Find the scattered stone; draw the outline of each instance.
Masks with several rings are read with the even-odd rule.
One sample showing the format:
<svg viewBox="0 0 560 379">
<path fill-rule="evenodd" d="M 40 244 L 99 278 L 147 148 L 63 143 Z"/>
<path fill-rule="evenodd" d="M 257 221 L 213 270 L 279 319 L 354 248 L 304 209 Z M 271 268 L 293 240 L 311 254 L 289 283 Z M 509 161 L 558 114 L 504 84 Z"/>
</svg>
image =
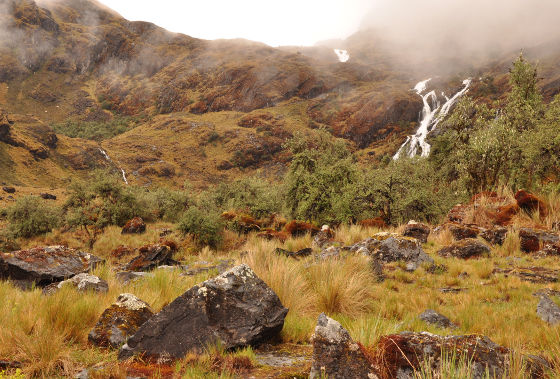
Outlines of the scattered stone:
<svg viewBox="0 0 560 379">
<path fill-rule="evenodd" d="M 192 276 L 197 275 L 201 273 L 210 271 L 211 270 L 217 270 L 219 274 L 223 274 L 226 271 L 233 267 L 234 263 L 234 260 L 222 260 L 215 264 L 211 264 L 208 262 L 197 262 L 191 265 L 183 266 L 183 269 L 186 271 L 180 276 Z"/>
<path fill-rule="evenodd" d="M 455 329 L 459 327 L 452 322 L 445 316 L 431 309 L 429 309 L 420 314 L 419 318 L 425 322 L 429 324 L 435 325 L 440 328 L 448 328 Z"/>
<path fill-rule="evenodd" d="M 276 248 L 274 251 L 275 254 L 280 255 L 284 255 L 284 256 L 296 259 L 303 258 L 311 255 L 313 251 L 312 250 L 311 248 L 305 248 L 295 252 L 279 248 Z"/>
<path fill-rule="evenodd" d="M 552 325 L 560 324 L 560 307 L 546 295 L 542 295 L 537 307 L 537 313 L 541 318 L 544 321 Z"/>
<path fill-rule="evenodd" d="M 97 346 L 105 347 L 118 348 L 124 344 L 129 336 L 133 335 L 149 318 L 154 315 L 148 304 L 131 294 L 125 293 L 118 296 L 117 301 L 104 311 L 97 323 L 88 335 L 89 342 Z"/>
<path fill-rule="evenodd" d="M 3 191 L 7 193 L 12 194 L 16 192 L 16 189 L 13 187 L 9 186 L 5 186 L 1 188 L 3 189 Z"/>
<path fill-rule="evenodd" d="M 480 232 L 480 228 L 473 225 L 451 224 L 447 227 L 453 236 L 454 239 L 458 241 L 463 239 L 476 238 Z"/>
<path fill-rule="evenodd" d="M 23 287 L 29 287 L 34 281 L 37 286 L 43 287 L 55 282 L 59 282 L 72 277 L 78 274 L 88 272 L 96 267 L 103 260 L 90 254 L 63 246 L 51 246 L 49 247 L 39 247 L 26 250 L 21 250 L 8 253 L 0 253 L 0 278 L 6 279 L 10 279 Z"/>
<path fill-rule="evenodd" d="M 331 246 L 325 249 L 315 256 L 315 260 L 317 261 L 321 261 L 333 258 L 337 258 L 340 257 L 341 253 L 341 248 L 336 246 Z"/>
<path fill-rule="evenodd" d="M 412 237 L 418 239 L 422 243 L 426 243 L 431 230 L 429 226 L 421 223 L 417 223 L 414 221 L 409 221 L 404 230 L 403 236 Z"/>
<path fill-rule="evenodd" d="M 171 234 L 172 234 L 173 231 L 171 229 L 167 228 L 161 228 L 159 234 L 160 238 L 162 238 Z"/>
<path fill-rule="evenodd" d="M 560 274 L 560 271 L 556 270 L 549 269 L 542 267 L 518 267 L 514 268 L 506 269 L 495 268 L 493 271 L 494 274 L 499 273 L 503 274 L 506 276 L 511 275 L 519 277 L 522 280 L 534 283 L 554 283 L 558 282 L 558 278 Z"/>
<path fill-rule="evenodd" d="M 381 338 L 377 346 L 377 354 L 375 358 L 375 363 L 381 373 L 381 377 L 388 378 L 413 379 L 426 363 L 430 364 L 428 368 L 433 374 L 439 373 L 443 353 L 455 355 L 461 359 L 465 359 L 469 362 L 471 377 L 475 379 L 486 378 L 488 373 L 490 377 L 508 377 L 510 349 L 496 344 L 487 337 L 479 335 L 440 336 L 425 332 L 416 333 L 412 332 L 403 332 L 398 334 L 385 336 Z M 550 364 L 541 357 L 533 356 L 525 356 L 524 360 L 533 377 L 543 377 L 545 371 L 550 368 Z"/>
<path fill-rule="evenodd" d="M 548 231 L 526 228 L 522 228 L 519 230 L 519 234 L 521 246 L 521 250 L 527 253 L 540 251 L 542 246 L 543 247 L 547 245 L 554 245 L 560 241 L 560 237 L 556 234 Z"/>
<path fill-rule="evenodd" d="M 342 327 L 341 324 L 322 313 L 319 317 L 315 331 L 312 337 L 313 351 L 312 364 L 309 379 L 324 378 L 342 379 L 351 378 L 377 378 L 369 358 L 362 346 L 352 340 L 347 330 Z"/>
<path fill-rule="evenodd" d="M 533 293 L 533 296 L 540 297 L 545 296 L 549 296 L 547 297 L 553 296 L 560 297 L 560 291 L 548 288 L 544 288 L 546 289 L 540 289 Z"/>
<path fill-rule="evenodd" d="M 372 238 L 368 238 L 353 245 L 342 248 L 346 251 L 349 251 L 353 253 L 360 254 L 366 256 L 372 256 L 379 247 L 382 241 L 378 239 Z"/>
<path fill-rule="evenodd" d="M 558 242 L 554 244 L 548 244 L 543 247 L 542 250 L 538 251 L 535 255 L 539 257 L 558 256 L 560 256 L 560 242 Z"/>
<path fill-rule="evenodd" d="M 104 293 L 108 292 L 108 283 L 96 276 L 86 273 L 82 273 L 76 275 L 70 279 L 58 283 L 54 283 L 48 286 L 43 289 L 43 294 L 48 295 L 52 294 L 62 288 L 66 284 L 74 286 L 78 291 L 90 291 Z"/>
<path fill-rule="evenodd" d="M 482 230 L 479 235 L 481 237 L 488 242 L 493 245 L 503 245 L 505 239 L 509 229 L 502 227 L 494 227 L 496 228 Z"/>
<path fill-rule="evenodd" d="M 123 234 L 140 234 L 145 232 L 146 230 L 146 225 L 143 220 L 139 217 L 135 217 L 126 223 L 121 232 Z"/>
<path fill-rule="evenodd" d="M 490 252 L 490 248 L 485 244 L 478 240 L 469 238 L 458 241 L 454 243 L 449 246 L 443 248 L 438 251 L 438 255 L 445 257 L 453 257 L 463 259 L 468 259 L 474 257 L 478 257 L 482 255 L 488 255 Z"/>
<path fill-rule="evenodd" d="M 452 287 L 442 287 L 444 288 L 440 288 L 440 292 L 445 293 L 457 293 L 468 290 L 468 288 Z"/>
<path fill-rule="evenodd" d="M 448 271 L 448 267 L 445 265 L 441 264 L 437 264 L 433 263 L 435 264 L 430 265 L 426 268 L 426 272 L 430 273 L 431 274 L 442 274 Z"/>
<path fill-rule="evenodd" d="M 315 236 L 312 242 L 312 248 L 318 249 L 322 249 L 326 247 L 333 242 L 334 234 L 334 233 L 330 228 L 328 225 L 323 225 L 322 229 Z"/>
<path fill-rule="evenodd" d="M 152 276 L 152 274 L 144 272 L 140 272 L 122 271 L 124 272 L 119 272 L 116 274 L 116 278 L 125 285 L 131 282 L 147 277 Z"/>
<path fill-rule="evenodd" d="M 40 196 L 42 199 L 47 200 L 56 200 L 57 198 L 56 196 L 48 193 L 41 193 Z"/>
<path fill-rule="evenodd" d="M 149 271 L 154 269 L 159 266 L 166 265 L 178 265 L 178 262 L 172 259 L 173 252 L 169 246 L 160 244 L 155 244 L 151 245 L 148 245 L 138 249 L 139 255 L 130 261 L 124 268 L 127 271 Z"/>
<path fill-rule="evenodd" d="M 396 235 L 391 235 L 380 243 L 375 255 L 379 260 L 386 263 L 400 261 L 404 261 L 408 264 L 411 264 L 410 270 L 414 270 L 422 264 L 434 264 L 433 258 L 432 258 L 424 252 L 417 239 L 408 237 L 403 237 Z"/>
<path fill-rule="evenodd" d="M 211 343 L 219 342 L 224 349 L 228 349 L 256 344 L 276 335 L 281 331 L 288 310 L 282 305 L 278 297 L 246 264 L 234 267 L 217 277 L 195 286 L 176 299 L 151 318 L 128 340 L 119 353 L 119 359 L 125 359 L 137 353 L 143 353 L 146 358 L 183 358 L 188 351 L 201 352 Z"/>
</svg>

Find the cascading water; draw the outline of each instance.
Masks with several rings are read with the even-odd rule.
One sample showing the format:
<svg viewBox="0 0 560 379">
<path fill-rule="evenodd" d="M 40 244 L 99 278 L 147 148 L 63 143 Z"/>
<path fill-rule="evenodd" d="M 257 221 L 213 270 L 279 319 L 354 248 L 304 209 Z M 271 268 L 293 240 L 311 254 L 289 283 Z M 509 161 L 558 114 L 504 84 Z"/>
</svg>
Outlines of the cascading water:
<svg viewBox="0 0 560 379">
<path fill-rule="evenodd" d="M 446 116 L 452 107 L 457 101 L 462 96 L 467 92 L 471 83 L 471 79 L 467 79 L 463 81 L 463 88 L 450 99 L 442 93 L 446 101 L 441 107 L 434 90 L 423 95 L 427 88 L 427 84 L 432 78 L 419 82 L 414 88 L 417 94 L 421 96 L 423 101 L 423 106 L 420 124 L 415 135 L 408 136 L 406 140 L 401 146 L 393 158 L 395 160 L 399 159 L 406 150 L 407 156 L 412 157 L 417 156 L 420 149 L 420 155 L 424 157 L 429 155 L 431 147 L 426 141 L 428 133 L 434 130 L 442 119 Z"/>
<path fill-rule="evenodd" d="M 340 62 L 344 63 L 348 61 L 350 58 L 350 56 L 347 50 L 335 49 L 334 50 L 334 51 L 338 58 Z"/>
<path fill-rule="evenodd" d="M 98 149 L 105 159 L 112 164 L 114 163 L 107 153 L 106 151 L 101 148 L 98 148 Z M 117 167 L 120 171 L 122 175 L 123 180 L 127 185 L 129 184 L 127 179 L 126 177 L 126 173 L 123 168 Z"/>
</svg>

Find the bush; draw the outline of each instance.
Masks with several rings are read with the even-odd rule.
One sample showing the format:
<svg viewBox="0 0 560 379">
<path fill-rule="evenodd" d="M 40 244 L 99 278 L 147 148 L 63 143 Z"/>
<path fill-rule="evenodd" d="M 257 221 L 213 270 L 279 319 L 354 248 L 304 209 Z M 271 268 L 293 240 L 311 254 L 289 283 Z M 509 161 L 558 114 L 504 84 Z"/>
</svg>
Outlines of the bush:
<svg viewBox="0 0 560 379">
<path fill-rule="evenodd" d="M 139 208 L 143 210 L 144 215 L 142 215 L 143 219 L 147 221 L 154 219 L 161 219 L 170 222 L 177 222 L 181 216 L 188 208 L 191 202 L 190 194 L 186 191 L 169 189 L 164 187 L 149 191 L 142 188 L 135 188 L 131 187 L 139 204 Z"/>
<path fill-rule="evenodd" d="M 223 226 L 218 214 L 205 212 L 195 207 L 190 207 L 185 213 L 179 222 L 178 229 L 184 234 L 191 234 L 197 243 L 202 246 L 206 245 L 214 248 L 218 247 L 222 239 L 222 234 Z"/>
<path fill-rule="evenodd" d="M 26 196 L 17 200 L 15 204 L 7 210 L 7 218 L 9 222 L 9 231 L 15 237 L 20 237 L 27 238 L 47 233 L 58 225 L 60 216 L 60 211 L 54 207 L 46 205 L 42 199 L 35 196 Z"/>
</svg>

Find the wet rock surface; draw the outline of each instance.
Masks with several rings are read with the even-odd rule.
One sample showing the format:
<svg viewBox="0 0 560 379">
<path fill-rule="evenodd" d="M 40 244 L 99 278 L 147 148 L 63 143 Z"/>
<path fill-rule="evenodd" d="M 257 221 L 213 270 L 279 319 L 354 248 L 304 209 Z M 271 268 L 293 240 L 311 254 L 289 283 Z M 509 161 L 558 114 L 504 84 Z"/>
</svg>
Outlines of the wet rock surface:
<svg viewBox="0 0 560 379">
<path fill-rule="evenodd" d="M 467 238 L 469 239 L 463 239 L 443 248 L 438 251 L 438 255 L 445 257 L 453 257 L 463 259 L 467 259 L 475 257 L 479 257 L 490 253 L 490 248 L 485 244 L 475 239 Z"/>
<path fill-rule="evenodd" d="M 338 379 L 355 378 L 377 378 L 369 358 L 362 347 L 352 340 L 347 330 L 342 327 L 340 323 L 328 317 L 324 314 L 320 314 L 315 331 L 312 337 L 313 351 L 312 365 L 309 377 L 310 379 L 323 378 L 325 377 Z"/>
<path fill-rule="evenodd" d="M 143 353 L 147 357 L 159 358 L 163 357 L 182 358 L 188 351 L 201 352 L 211 343 L 218 341 L 226 349 L 256 344 L 276 335 L 281 331 L 288 310 L 284 308 L 276 294 L 246 265 L 239 265 L 214 278 L 193 287 L 164 308 L 149 320 L 130 338 L 119 354 L 119 359 L 125 359 L 137 353 Z"/>
<path fill-rule="evenodd" d="M 138 329 L 142 325 L 154 314 L 148 304 L 131 294 L 126 293 L 118 296 L 117 301 L 104 311 L 97 323 L 88 336 L 88 341 L 96 346 L 118 348 L 124 344 L 129 336 L 134 334 Z"/>
<path fill-rule="evenodd" d="M 9 279 L 23 286 L 29 286 L 34 282 L 39 286 L 43 287 L 55 282 L 59 282 L 81 273 L 85 273 L 91 270 L 104 260 L 87 253 L 62 246 L 51 246 L 49 247 L 39 247 L 26 250 L 21 250 L 8 253 L 0 253 L 0 278 Z"/>
</svg>

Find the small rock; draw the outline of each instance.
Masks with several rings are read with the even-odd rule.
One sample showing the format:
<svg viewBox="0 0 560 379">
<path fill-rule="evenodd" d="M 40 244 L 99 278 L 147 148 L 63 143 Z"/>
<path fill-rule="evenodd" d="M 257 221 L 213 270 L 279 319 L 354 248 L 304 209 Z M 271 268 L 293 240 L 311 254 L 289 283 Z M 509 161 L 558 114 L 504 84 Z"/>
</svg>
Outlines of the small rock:
<svg viewBox="0 0 560 379">
<path fill-rule="evenodd" d="M 541 299 L 538 304 L 537 309 L 537 313 L 541 318 L 544 321 L 552 325 L 556 325 L 556 324 L 560 323 L 560 307 L 546 295 L 542 296 L 541 295 Z"/>
<path fill-rule="evenodd" d="M 375 275 L 377 282 L 382 282 L 385 280 L 385 276 L 383 270 L 383 265 L 379 260 L 374 257 L 372 257 L 370 261 L 370 266 L 374 275 Z"/>
<path fill-rule="evenodd" d="M 246 264 L 235 267 L 215 278 L 196 285 L 177 298 L 145 323 L 127 342 L 120 351 L 118 359 L 126 359 L 137 353 L 143 354 L 147 358 L 182 358 L 189 352 L 202 352 L 211 343 L 219 342 L 225 350 L 259 343 L 278 334 L 281 330 L 288 310 L 282 305 L 278 297 Z"/>
<path fill-rule="evenodd" d="M 347 330 L 342 327 L 338 322 L 328 317 L 323 312 L 319 317 L 315 331 L 312 337 L 313 351 L 312 364 L 309 379 L 324 378 L 342 379 L 353 378 L 377 378 L 372 365 L 368 358 L 360 346 L 352 340 Z"/>
<path fill-rule="evenodd" d="M 172 234 L 172 230 L 168 228 L 164 228 L 160 229 L 159 237 L 162 238 L 171 234 Z"/>
<path fill-rule="evenodd" d="M 546 268 L 542 267 L 516 267 L 511 269 L 505 269 L 495 268 L 493 271 L 494 274 L 497 273 L 503 274 L 507 276 L 510 275 L 517 276 L 522 280 L 534 283 L 553 283 L 558 282 L 558 278 L 560 274 L 560 271 Z"/>
<path fill-rule="evenodd" d="M 315 260 L 318 261 L 326 260 L 332 258 L 336 258 L 340 257 L 341 251 L 341 247 L 331 246 L 325 249 L 315 256 Z"/>
<path fill-rule="evenodd" d="M 417 223 L 414 221 L 410 221 L 406 226 L 403 232 L 403 236 L 412 237 L 418 239 L 422 243 L 426 243 L 431 230 L 429 226 L 421 223 Z"/>
<path fill-rule="evenodd" d="M 179 263 L 172 259 L 173 252 L 168 245 L 154 244 L 152 245 L 148 245 L 138 249 L 139 255 L 131 260 L 124 268 L 127 271 L 148 271 L 163 265 L 176 265 Z"/>
<path fill-rule="evenodd" d="M 3 189 L 3 191 L 7 193 L 12 194 L 16 192 L 16 189 L 13 187 L 9 186 L 5 186 L 1 188 Z"/>
<path fill-rule="evenodd" d="M 480 232 L 480 228 L 472 225 L 454 224 L 450 224 L 448 228 L 456 241 L 470 238 L 476 238 Z"/>
<path fill-rule="evenodd" d="M 56 196 L 48 193 L 41 193 L 40 196 L 42 199 L 49 200 L 56 200 L 57 198 Z"/>
<path fill-rule="evenodd" d="M 123 271 L 124 272 L 119 272 L 116 274 L 116 278 L 125 285 L 131 282 L 133 282 L 142 278 L 149 277 L 153 275 L 145 272 L 141 272 Z"/>
<path fill-rule="evenodd" d="M 386 263 L 391 262 L 404 261 L 411 266 L 409 269 L 414 270 L 422 264 L 424 263 L 433 264 L 434 262 L 432 258 L 424 252 L 417 239 L 408 237 L 401 237 L 396 235 L 392 235 L 381 242 L 376 252 L 374 253 L 377 258 Z"/>
<path fill-rule="evenodd" d="M 85 273 L 81 273 L 76 275 L 70 279 L 63 281 L 59 283 L 55 283 L 48 286 L 43 289 L 43 294 L 52 294 L 60 289 L 67 284 L 74 286 L 78 291 L 90 291 L 104 293 L 108 292 L 108 283 L 96 276 Z"/>
<path fill-rule="evenodd" d="M 135 217 L 126 223 L 121 232 L 123 234 L 140 234 L 145 232 L 146 230 L 146 225 L 143 220 L 139 217 Z"/>
<path fill-rule="evenodd" d="M 528 228 L 522 228 L 519 230 L 519 234 L 521 245 L 521 250 L 528 253 L 531 252 L 536 252 L 540 250 L 542 246 L 550 245 L 554 245 L 560 241 L 560 237 L 556 234 L 552 232 L 548 231 L 534 229 Z"/>
<path fill-rule="evenodd" d="M 509 229 L 502 227 L 494 227 L 496 228 L 482 230 L 479 235 L 481 237 L 488 242 L 493 245 L 503 245 L 505 239 Z"/>
<path fill-rule="evenodd" d="M 474 257 L 478 257 L 482 255 L 488 255 L 490 252 L 490 248 L 485 244 L 475 239 L 469 239 L 471 238 L 458 241 L 449 246 L 443 248 L 438 251 L 438 255 L 446 257 L 453 257 L 462 259 L 466 259 Z"/>
<path fill-rule="evenodd" d="M 283 255 L 292 258 L 297 259 L 305 257 L 310 256 L 313 252 L 311 248 L 305 248 L 298 251 L 294 252 L 279 248 L 276 248 L 274 252 L 275 254 L 279 255 Z"/>
<path fill-rule="evenodd" d="M 126 342 L 127 338 L 135 333 L 149 318 L 154 315 L 148 304 L 131 294 L 125 293 L 118 296 L 117 301 L 104 311 L 99 320 L 88 336 L 89 342 L 97 346 L 106 347 L 118 348 Z"/>
<path fill-rule="evenodd" d="M 446 317 L 435 311 L 431 309 L 429 309 L 420 314 L 419 318 L 425 322 L 429 324 L 435 325 L 440 328 L 447 328 L 456 329 L 457 325 L 452 322 Z"/>
<path fill-rule="evenodd" d="M 322 249 L 333 242 L 334 234 L 334 233 L 330 228 L 328 225 L 323 225 L 322 229 L 315 236 L 312 242 L 312 248 L 318 249 Z"/>
</svg>

